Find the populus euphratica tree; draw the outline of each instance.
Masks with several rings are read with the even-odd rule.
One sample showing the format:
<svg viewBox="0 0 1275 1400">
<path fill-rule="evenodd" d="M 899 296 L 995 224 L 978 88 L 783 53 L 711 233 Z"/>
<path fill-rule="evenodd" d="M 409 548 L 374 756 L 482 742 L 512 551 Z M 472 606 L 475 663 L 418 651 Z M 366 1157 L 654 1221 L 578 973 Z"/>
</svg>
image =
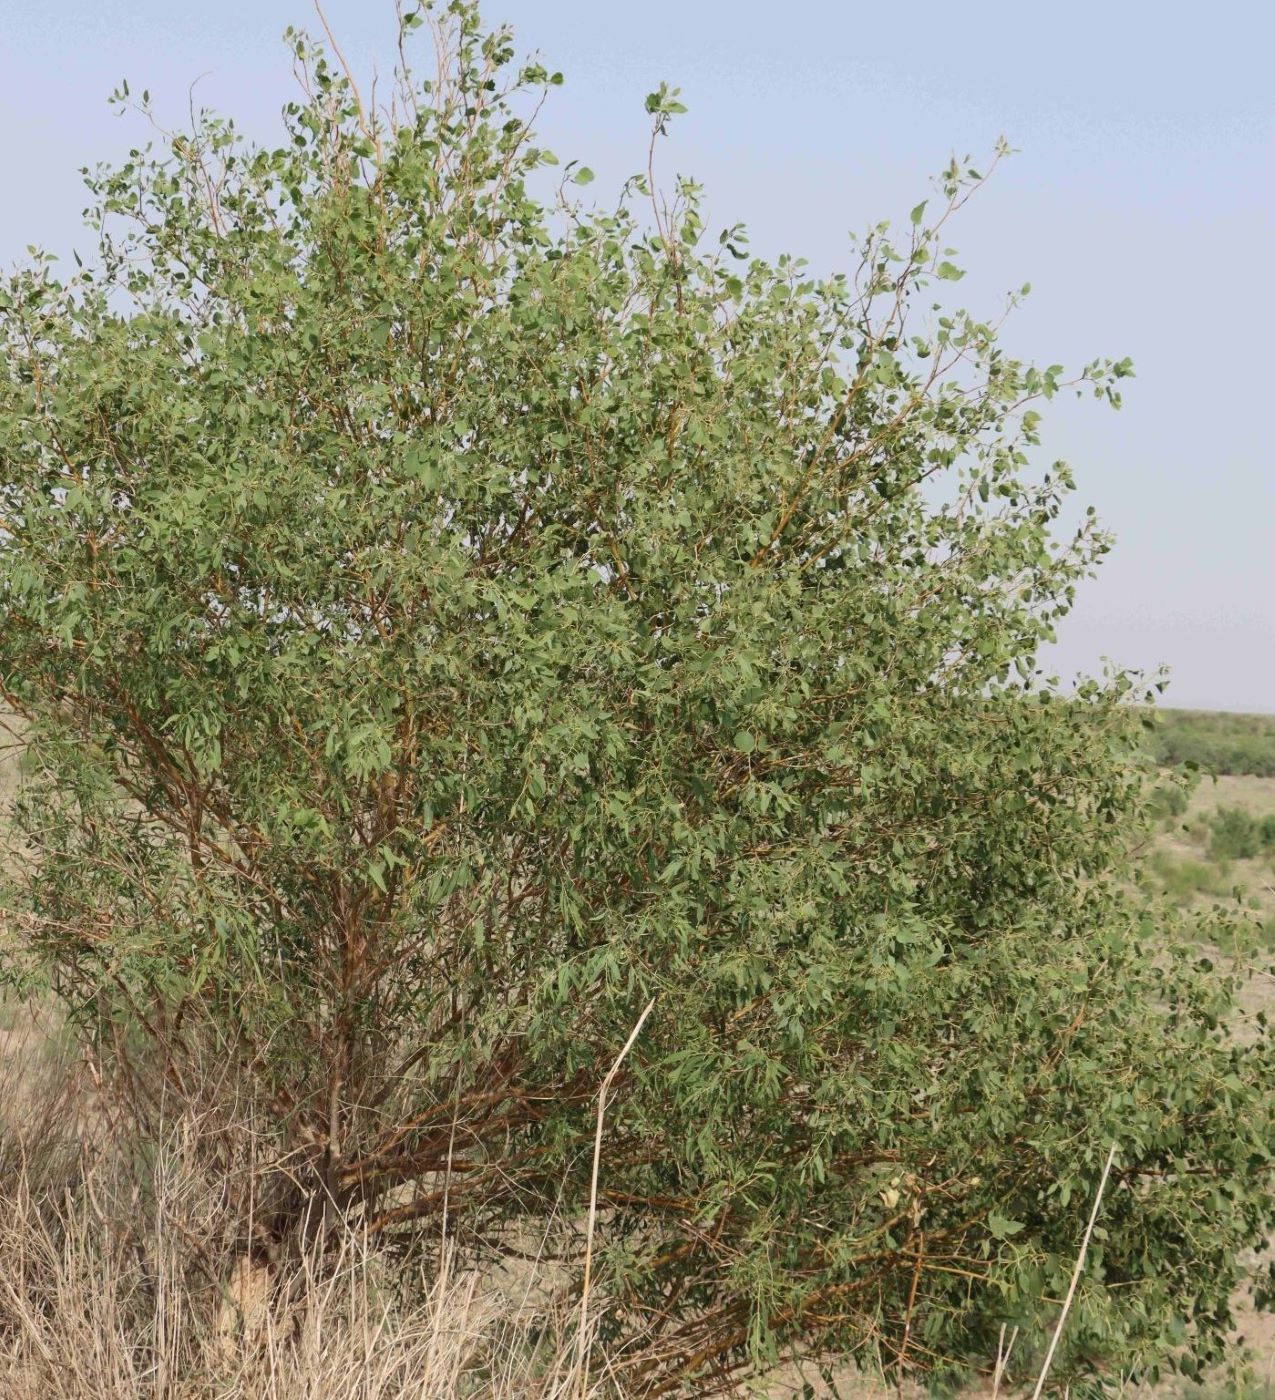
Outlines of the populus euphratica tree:
<svg viewBox="0 0 1275 1400">
<path fill-rule="evenodd" d="M 1036 460 L 1039 407 L 1066 386 L 1115 402 L 1127 361 L 1037 369 L 1006 354 L 991 323 L 933 299 L 961 276 L 944 241 L 951 216 L 987 175 L 956 161 L 901 227 L 871 227 L 850 274 L 816 279 L 799 260 L 750 257 L 742 228 L 706 229 L 697 185 L 633 177 L 610 206 L 586 202 L 591 173 L 536 144 L 535 103 L 561 81 L 460 2 L 402 16 L 403 51 L 426 24 L 440 45 L 427 82 L 401 68 L 391 105 L 375 109 L 319 46 L 290 33 L 302 86 L 279 149 L 257 148 L 211 113 L 89 178 L 98 253 L 64 282 L 39 254 L 0 293 L 0 683 L 29 745 L 8 902 L 24 958 L 55 986 L 137 1113 L 197 1096 L 211 1049 L 268 1121 L 300 1187 L 294 1221 L 357 1215 L 372 1236 L 427 1238 L 440 1220 L 476 1256 L 550 1213 L 566 1223 L 564 1288 L 577 1285 L 599 1083 L 646 1004 L 655 1006 L 611 1087 L 593 1268 L 613 1365 L 633 1393 L 708 1389 L 779 1352 L 866 1357 L 899 1376 L 988 1364 L 1002 1324 L 1022 1328 L 1021 1355 L 1052 1327 L 1109 1144 L 1117 1160 L 1055 1375 L 1150 1374 L 1170 1355 L 1189 1368 L 1220 1355 L 1241 1253 L 1269 1230 L 1272 1056 L 1263 1026 L 1231 1035 L 1236 978 L 1159 942 L 1156 912 L 1127 880 L 1143 785 L 1130 680 L 1117 675 L 1062 697 L 1035 659 L 1107 542 L 1092 520 L 1058 539 L 1069 470 Z M 648 98 L 652 147 L 682 106 L 665 86 Z"/>
</svg>

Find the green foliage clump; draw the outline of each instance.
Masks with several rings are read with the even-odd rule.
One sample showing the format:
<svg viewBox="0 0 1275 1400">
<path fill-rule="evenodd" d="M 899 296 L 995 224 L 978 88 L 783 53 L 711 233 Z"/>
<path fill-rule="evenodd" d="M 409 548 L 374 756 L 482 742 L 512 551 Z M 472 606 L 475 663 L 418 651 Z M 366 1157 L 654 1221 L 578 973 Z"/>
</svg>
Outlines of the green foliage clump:
<svg viewBox="0 0 1275 1400">
<path fill-rule="evenodd" d="M 1146 786 L 1129 680 L 1087 683 L 1073 704 L 1041 683 L 1034 659 L 1107 544 L 1092 518 L 1061 544 L 1052 531 L 1072 475 L 1033 466 L 1040 405 L 1066 382 L 1007 354 L 989 322 L 931 299 L 960 274 L 944 245 L 949 217 L 985 176 L 956 162 L 904 229 L 871 228 L 854 275 L 815 279 L 799 260 L 749 258 L 740 228 L 710 231 L 690 180 L 666 203 L 638 176 L 607 211 L 582 205 L 571 166 L 548 206 L 532 193 L 555 165 L 521 112 L 559 81 L 453 3 L 436 82 L 401 76 L 393 115 L 373 112 L 316 48 L 294 39 L 306 86 L 279 150 L 251 148 L 217 117 L 94 178 L 101 256 L 65 282 L 40 259 L 0 293 L 0 686 L 31 739 L 12 900 L 33 951 L 141 1112 L 189 1097 L 210 1048 L 279 1138 L 298 1230 L 331 1211 L 361 1212 L 371 1239 L 447 1228 L 474 1255 L 504 1250 L 527 1219 L 579 1219 L 588 1201 L 597 1086 L 646 1003 L 655 1008 L 613 1085 L 602 1165 L 594 1291 L 630 1391 L 705 1390 L 779 1350 L 878 1357 L 898 1375 L 987 1364 L 1003 1324 L 1022 1328 L 1021 1356 L 1052 1327 L 1109 1142 L 1119 1157 L 1057 1375 L 1198 1365 L 1221 1354 L 1240 1251 L 1266 1238 L 1272 1141 L 1270 1040 L 1227 1036 L 1238 978 L 1154 947 L 1158 914 L 1130 890 L 1127 848 Z M 1124 363 L 1093 362 L 1072 382 L 1115 403 Z M 664 88 L 649 99 L 655 141 L 681 104 Z M 574 1236 L 564 1241 L 568 1287 L 581 1262 Z"/>
<path fill-rule="evenodd" d="M 1151 741 L 1151 750 L 1156 762 L 1165 765 L 1189 764 L 1207 771 L 1231 775 L 1275 776 L 1275 717 L 1200 711 L 1161 710 L 1157 714 Z"/>
</svg>

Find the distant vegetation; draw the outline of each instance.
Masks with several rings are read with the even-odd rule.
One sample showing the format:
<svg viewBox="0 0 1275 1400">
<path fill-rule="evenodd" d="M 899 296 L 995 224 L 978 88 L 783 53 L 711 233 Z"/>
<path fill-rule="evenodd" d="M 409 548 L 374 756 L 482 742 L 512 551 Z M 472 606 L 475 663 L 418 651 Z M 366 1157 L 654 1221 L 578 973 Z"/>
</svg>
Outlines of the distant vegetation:
<svg viewBox="0 0 1275 1400">
<path fill-rule="evenodd" d="M 1275 716 L 1269 716 L 1202 711 L 1162 710 L 1152 740 L 1153 752 L 1157 762 L 1166 765 L 1194 763 L 1203 769 L 1229 775 L 1275 776 Z"/>
<path fill-rule="evenodd" d="M 1152 792 L 1148 810 L 1155 827 L 1153 839 L 1144 852 L 1142 867 L 1154 886 L 1176 907 L 1194 916 L 1220 907 L 1239 915 L 1247 933 L 1257 933 L 1268 947 L 1275 938 L 1275 780 L 1246 774 L 1224 774 L 1192 780 L 1191 775 L 1167 770 L 1161 784 Z M 1204 942 L 1215 938 L 1216 930 L 1203 930 Z M 1207 721 L 1215 716 L 1184 716 Z"/>
</svg>

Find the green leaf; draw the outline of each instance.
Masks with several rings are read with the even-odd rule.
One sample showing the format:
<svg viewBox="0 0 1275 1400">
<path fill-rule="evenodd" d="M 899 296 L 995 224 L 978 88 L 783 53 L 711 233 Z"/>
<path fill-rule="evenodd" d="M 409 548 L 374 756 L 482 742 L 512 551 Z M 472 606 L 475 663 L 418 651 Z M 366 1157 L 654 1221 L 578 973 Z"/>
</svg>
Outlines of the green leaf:
<svg viewBox="0 0 1275 1400">
<path fill-rule="evenodd" d="M 1023 1223 L 1009 1218 L 993 1208 L 989 1213 L 987 1219 L 989 1231 L 995 1238 L 1005 1240 L 1021 1232 L 1026 1227 Z"/>
</svg>

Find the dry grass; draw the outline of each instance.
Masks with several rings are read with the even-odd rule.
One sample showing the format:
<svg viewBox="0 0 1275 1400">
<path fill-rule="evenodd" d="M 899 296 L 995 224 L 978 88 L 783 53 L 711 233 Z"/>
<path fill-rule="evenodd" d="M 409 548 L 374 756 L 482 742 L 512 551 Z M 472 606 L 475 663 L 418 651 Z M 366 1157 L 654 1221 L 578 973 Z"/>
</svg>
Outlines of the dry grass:
<svg viewBox="0 0 1275 1400">
<path fill-rule="evenodd" d="M 246 1203 L 242 1182 L 209 1180 L 199 1148 L 200 1123 L 174 1122 L 162 1141 L 144 1150 L 109 1133 L 99 1114 L 84 1114 L 85 1088 L 73 1066 L 51 1052 L 43 1027 L 8 1030 L 0 1057 L 0 1394 L 9 1400 L 365 1400 L 504 1396 L 538 1400 L 579 1400 L 602 1393 L 578 1374 L 574 1312 L 545 1306 L 555 1289 L 540 1286 L 535 1264 L 516 1278 L 463 1267 L 455 1250 L 445 1245 L 416 1262 L 385 1257 L 354 1229 L 282 1262 Z"/>
<path fill-rule="evenodd" d="M 130 1259 L 127 1234 L 77 1204 L 50 1211 L 36 1209 L 25 1184 L 5 1206 L 14 1212 L 0 1239 L 0 1394 L 34 1400 L 145 1397 L 270 1397 L 279 1400 L 379 1400 L 383 1397 L 575 1396 L 569 1349 L 559 1348 L 544 1361 L 501 1342 L 511 1329 L 497 1297 L 482 1291 L 476 1275 L 423 1279 L 412 1303 L 401 1302 L 402 1280 L 385 1289 L 381 1263 L 352 1238 L 331 1258 L 305 1260 L 290 1289 L 280 1289 L 268 1265 L 251 1262 L 230 1270 L 221 1302 L 210 1287 L 191 1286 L 185 1237 L 156 1227 L 149 1248 Z"/>
</svg>

